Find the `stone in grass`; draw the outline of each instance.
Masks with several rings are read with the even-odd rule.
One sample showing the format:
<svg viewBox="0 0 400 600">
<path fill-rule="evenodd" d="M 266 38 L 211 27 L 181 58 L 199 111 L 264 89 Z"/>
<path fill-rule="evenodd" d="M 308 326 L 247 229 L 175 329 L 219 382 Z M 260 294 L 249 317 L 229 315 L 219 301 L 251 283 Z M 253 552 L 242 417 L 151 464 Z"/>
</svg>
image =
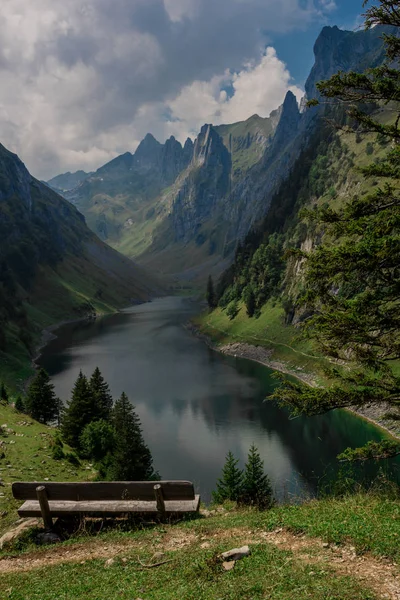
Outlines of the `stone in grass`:
<svg viewBox="0 0 400 600">
<path fill-rule="evenodd" d="M 104 566 L 106 568 L 110 567 L 115 563 L 115 559 L 114 558 L 110 558 L 106 560 Z"/>
<path fill-rule="evenodd" d="M 37 535 L 37 542 L 41 545 L 54 544 L 59 543 L 61 542 L 61 538 L 55 533 L 51 531 L 46 531 Z"/>
<path fill-rule="evenodd" d="M 228 561 L 235 561 L 239 560 L 244 557 L 250 555 L 250 549 L 248 545 L 247 545 L 240 548 L 235 548 L 229 551 L 222 553 L 221 557 L 225 560 Z"/>
<path fill-rule="evenodd" d="M 231 561 L 224 561 L 222 565 L 225 571 L 229 571 L 233 569 L 235 565 L 235 561 L 233 560 Z"/>
</svg>

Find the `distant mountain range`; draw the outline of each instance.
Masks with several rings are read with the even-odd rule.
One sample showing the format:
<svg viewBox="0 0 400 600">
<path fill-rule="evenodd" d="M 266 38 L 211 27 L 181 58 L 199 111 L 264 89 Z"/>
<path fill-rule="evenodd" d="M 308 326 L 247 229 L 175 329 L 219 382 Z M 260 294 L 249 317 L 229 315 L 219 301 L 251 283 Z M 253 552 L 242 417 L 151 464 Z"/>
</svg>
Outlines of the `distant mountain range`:
<svg viewBox="0 0 400 600">
<path fill-rule="evenodd" d="M 133 154 L 127 152 L 90 174 L 78 173 L 61 175 L 48 182 L 81 211 L 91 229 L 110 245 L 154 271 L 178 275 L 184 279 L 203 281 L 208 273 L 219 274 L 232 261 L 237 245 L 255 224 L 266 217 L 273 197 L 289 177 L 296 161 L 307 146 L 320 121 L 320 109 L 305 109 L 305 100 L 298 106 L 295 96 L 289 91 L 283 104 L 266 119 L 255 115 L 245 121 L 228 125 L 204 125 L 195 141 L 188 139 L 183 147 L 173 136 L 162 145 L 149 133 Z M 365 66 L 378 64 L 383 61 L 382 28 L 356 32 L 343 31 L 335 27 L 324 27 L 315 45 L 315 64 L 305 85 L 306 99 L 317 95 L 316 83 L 329 77 L 338 70 L 363 70 Z"/>
</svg>

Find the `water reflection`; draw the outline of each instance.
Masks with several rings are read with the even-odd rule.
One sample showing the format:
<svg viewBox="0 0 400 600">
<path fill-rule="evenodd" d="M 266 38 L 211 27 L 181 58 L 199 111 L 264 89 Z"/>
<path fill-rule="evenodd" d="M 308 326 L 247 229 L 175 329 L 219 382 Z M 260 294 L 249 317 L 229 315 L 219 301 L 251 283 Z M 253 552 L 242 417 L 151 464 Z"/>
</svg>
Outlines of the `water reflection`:
<svg viewBox="0 0 400 600">
<path fill-rule="evenodd" d="M 349 445 L 355 446 L 380 437 L 379 431 L 349 413 L 338 411 L 318 417 L 290 419 L 287 413 L 269 402 L 263 402 L 277 384 L 271 371 L 256 363 L 224 356 L 212 351 L 181 326 L 199 309 L 195 304 L 180 298 L 165 298 L 91 323 L 63 327 L 58 336 L 46 349 L 40 362 L 50 373 L 59 396 L 66 401 L 80 369 L 89 375 L 98 365 L 116 398 L 124 390 L 135 405 L 142 422 L 145 438 L 151 449 L 157 470 L 166 478 L 193 480 L 205 500 L 209 499 L 229 448 L 244 464 L 249 446 L 254 442 L 259 449 L 278 496 L 314 494 L 319 480 L 336 465 L 336 455 Z M 375 470 L 375 465 L 367 465 L 366 470 Z"/>
</svg>

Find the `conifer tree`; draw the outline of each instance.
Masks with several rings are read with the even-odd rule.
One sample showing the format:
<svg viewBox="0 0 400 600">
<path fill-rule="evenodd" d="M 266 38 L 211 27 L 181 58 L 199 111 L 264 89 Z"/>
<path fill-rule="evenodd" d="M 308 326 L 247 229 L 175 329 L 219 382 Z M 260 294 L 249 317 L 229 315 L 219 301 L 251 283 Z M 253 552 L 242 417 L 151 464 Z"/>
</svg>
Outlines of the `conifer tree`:
<svg viewBox="0 0 400 600">
<path fill-rule="evenodd" d="M 222 503 L 226 500 L 237 501 L 240 499 L 243 479 L 243 471 L 237 467 L 239 461 L 235 458 L 231 451 L 229 451 L 226 457 L 226 461 L 222 471 L 222 477 L 218 480 L 216 485 L 217 487 L 216 491 L 212 491 L 213 500 L 217 503 Z"/>
<path fill-rule="evenodd" d="M 158 479 L 158 474 L 154 471 L 152 457 L 149 449 L 143 440 L 140 420 L 126 394 L 122 393 L 121 397 L 116 401 L 113 410 L 112 421 L 115 429 L 116 441 L 115 446 L 110 459 L 107 471 L 107 477 L 109 480 L 132 481 L 142 481 Z"/>
<path fill-rule="evenodd" d="M 113 401 L 108 384 L 104 379 L 98 367 L 97 366 L 91 377 L 89 383 L 90 390 L 93 396 L 93 400 L 96 406 L 98 415 L 98 419 L 103 419 L 107 421 L 111 418 L 111 414 Z"/>
<path fill-rule="evenodd" d="M 25 401 L 25 408 L 28 414 L 34 419 L 44 424 L 53 422 L 59 418 L 60 408 L 60 402 L 55 393 L 53 384 L 51 384 L 49 375 L 42 367 L 36 374 L 29 386 Z"/>
<path fill-rule="evenodd" d="M 86 376 L 80 371 L 72 392 L 72 397 L 64 411 L 62 419 L 62 425 L 61 430 L 64 441 L 74 448 L 80 449 L 80 437 L 86 425 L 98 419 L 98 413 L 93 394 L 92 393 Z"/>
<path fill-rule="evenodd" d="M 2 382 L 0 388 L 0 402 L 3 404 L 8 404 L 9 398 L 7 390 L 5 385 L 4 382 Z"/>
<path fill-rule="evenodd" d="M 247 461 L 245 468 L 240 500 L 244 504 L 254 506 L 260 509 L 265 509 L 271 507 L 274 502 L 272 486 L 268 476 L 264 472 L 264 464 L 256 447 L 253 443 L 249 450 Z"/>
<path fill-rule="evenodd" d="M 25 413 L 25 406 L 22 398 L 21 395 L 18 395 L 15 402 L 15 409 L 19 412 Z"/>
<path fill-rule="evenodd" d="M 248 285 L 244 292 L 244 299 L 246 306 L 246 310 L 247 314 L 250 318 L 254 316 L 256 308 L 256 301 L 254 292 L 252 287 Z"/>
<path fill-rule="evenodd" d="M 212 279 L 211 275 L 209 275 L 207 284 L 206 297 L 207 303 L 210 309 L 211 309 L 215 308 L 216 304 L 216 297 L 214 289 L 213 279 Z"/>
<path fill-rule="evenodd" d="M 378 135 L 380 140 L 386 139 L 389 144 L 385 158 L 358 169 L 368 179 L 383 178 L 380 184 L 365 195 L 349 198 L 341 208 L 328 208 L 307 212 L 310 219 L 323 227 L 326 235 L 322 244 L 310 253 L 301 253 L 305 261 L 304 294 L 298 302 L 313 316 L 306 321 L 306 331 L 317 340 L 325 354 L 334 359 L 351 363 L 351 368 L 332 372 L 334 383 L 323 389 L 314 389 L 302 384 L 288 381 L 273 394 L 283 406 L 288 406 L 296 414 L 319 414 L 338 408 L 388 404 L 395 418 L 400 416 L 400 378 L 392 368 L 393 361 L 400 359 L 400 196 L 398 183 L 400 175 L 400 38 L 397 30 L 387 30 L 381 34 L 386 48 L 387 60 L 383 65 L 370 68 L 362 73 L 349 73 L 339 72 L 317 86 L 325 104 L 331 104 L 331 110 L 343 109 L 360 132 Z M 380 0 L 378 4 L 370 7 L 364 15 L 366 30 L 376 25 L 389 25 L 400 28 L 400 6 L 398 0 Z M 340 457 L 344 460 L 367 460 L 373 458 L 386 458 L 400 454 L 400 444 L 390 441 L 380 444 L 367 444 L 364 449 L 348 450 Z M 377 117 L 376 106 L 385 107 L 392 113 L 392 118 L 387 120 Z M 309 104 L 316 105 L 321 101 L 315 100 Z M 349 133 L 354 127 L 346 126 Z"/>
</svg>

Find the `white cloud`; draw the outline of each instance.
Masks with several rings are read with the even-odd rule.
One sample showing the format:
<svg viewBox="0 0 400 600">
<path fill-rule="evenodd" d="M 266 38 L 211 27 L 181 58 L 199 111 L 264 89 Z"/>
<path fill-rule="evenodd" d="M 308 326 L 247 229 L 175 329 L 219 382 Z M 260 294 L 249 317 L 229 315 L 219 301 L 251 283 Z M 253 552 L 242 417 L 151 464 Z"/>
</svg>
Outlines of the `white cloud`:
<svg viewBox="0 0 400 600">
<path fill-rule="evenodd" d="M 299 87 L 291 85 L 289 73 L 285 65 L 277 56 L 274 48 L 268 47 L 258 63 L 248 63 L 238 74 L 227 71 L 222 75 L 213 77 L 209 82 L 196 81 L 182 89 L 178 96 L 171 101 L 167 105 L 171 118 L 167 123 L 169 130 L 181 138 L 188 134 L 198 130 L 200 126 L 206 122 L 210 122 L 214 124 L 231 123 L 246 119 L 256 113 L 263 117 L 267 116 L 282 103 L 287 91 L 291 90 L 299 99 L 303 96 L 303 92 Z M 226 94 L 226 88 L 232 89 L 232 94 Z"/>
<path fill-rule="evenodd" d="M 182 136 L 197 129 L 203 122 L 242 119 L 255 112 L 265 114 L 277 106 L 290 85 L 289 73 L 271 50 L 259 58 L 268 39 L 268 33 L 289 31 L 298 27 L 304 27 L 323 10 L 329 10 L 331 0 L 214 0 L 34 0 L 1 0 L 0 41 L 0 142 L 19 154 L 36 177 L 47 178 L 61 171 L 82 168 L 93 169 L 120 152 L 134 149 L 141 137 L 149 130 L 160 137 L 173 133 Z M 228 86 L 234 90 L 230 98 L 223 91 Z"/>
</svg>

